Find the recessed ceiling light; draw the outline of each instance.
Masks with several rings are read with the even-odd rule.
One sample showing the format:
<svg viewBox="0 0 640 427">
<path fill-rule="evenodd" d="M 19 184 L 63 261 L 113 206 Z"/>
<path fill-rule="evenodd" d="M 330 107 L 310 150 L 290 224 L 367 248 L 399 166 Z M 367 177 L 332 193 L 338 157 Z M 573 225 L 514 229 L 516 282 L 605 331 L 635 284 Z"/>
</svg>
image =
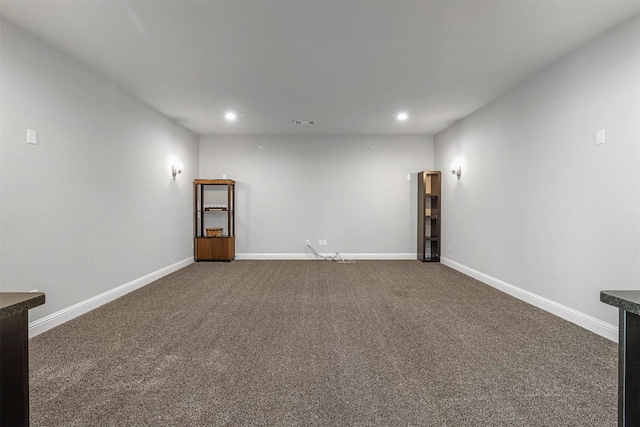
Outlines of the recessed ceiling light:
<svg viewBox="0 0 640 427">
<path fill-rule="evenodd" d="M 406 121 L 408 118 L 408 114 L 404 112 L 401 112 L 397 114 L 396 117 L 398 121 Z"/>
<path fill-rule="evenodd" d="M 234 112 L 230 111 L 225 114 L 225 119 L 228 121 L 235 121 L 237 118 L 237 114 Z"/>
</svg>

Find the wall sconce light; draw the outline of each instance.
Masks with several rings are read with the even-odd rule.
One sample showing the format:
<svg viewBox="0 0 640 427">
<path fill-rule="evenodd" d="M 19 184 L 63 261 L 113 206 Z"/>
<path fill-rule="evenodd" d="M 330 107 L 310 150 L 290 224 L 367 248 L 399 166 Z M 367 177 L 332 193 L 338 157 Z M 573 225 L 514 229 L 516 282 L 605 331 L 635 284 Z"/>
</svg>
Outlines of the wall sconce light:
<svg viewBox="0 0 640 427">
<path fill-rule="evenodd" d="M 456 175 L 458 179 L 459 180 L 461 176 L 461 166 L 459 166 L 455 169 L 453 169 L 452 168 L 451 173 Z"/>
<path fill-rule="evenodd" d="M 176 180 L 176 175 L 180 174 L 182 173 L 182 169 L 176 169 L 178 168 L 174 165 L 172 165 L 172 172 L 173 180 Z"/>
</svg>

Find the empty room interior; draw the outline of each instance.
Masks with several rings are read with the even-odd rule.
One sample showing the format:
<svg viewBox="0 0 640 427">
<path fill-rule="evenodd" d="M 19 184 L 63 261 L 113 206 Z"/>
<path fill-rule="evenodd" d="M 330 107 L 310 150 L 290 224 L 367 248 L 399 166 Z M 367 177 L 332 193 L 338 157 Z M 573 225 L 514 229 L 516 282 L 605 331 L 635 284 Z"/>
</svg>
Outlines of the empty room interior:
<svg viewBox="0 0 640 427">
<path fill-rule="evenodd" d="M 43 303 L 28 310 L 28 397 L 25 409 L 32 425 L 236 425 L 615 426 L 619 421 L 619 309 L 601 301 L 601 290 L 640 291 L 640 1 L 469 1 L 30 1 L 0 0 L 0 292 L 44 294 Z M 3 401 L 15 392 L 3 387 Z"/>
</svg>

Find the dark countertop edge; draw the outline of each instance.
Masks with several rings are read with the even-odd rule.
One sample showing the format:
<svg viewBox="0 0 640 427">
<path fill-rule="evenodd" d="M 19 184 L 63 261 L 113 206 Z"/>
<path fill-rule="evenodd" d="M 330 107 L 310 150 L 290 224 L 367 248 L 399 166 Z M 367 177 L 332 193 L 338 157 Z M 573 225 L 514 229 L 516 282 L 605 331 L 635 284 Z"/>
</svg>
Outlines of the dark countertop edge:
<svg viewBox="0 0 640 427">
<path fill-rule="evenodd" d="M 637 315 L 640 315 L 640 290 L 606 290 L 600 292 L 600 301 L 607 304 L 614 306 Z"/>
<path fill-rule="evenodd" d="M 0 293 L 1 298 L 2 294 L 11 295 L 15 301 L 5 306 L 4 303 L 0 304 L 0 320 L 44 304 L 45 302 L 45 294 L 41 292 L 35 292 L 31 293 Z"/>
</svg>

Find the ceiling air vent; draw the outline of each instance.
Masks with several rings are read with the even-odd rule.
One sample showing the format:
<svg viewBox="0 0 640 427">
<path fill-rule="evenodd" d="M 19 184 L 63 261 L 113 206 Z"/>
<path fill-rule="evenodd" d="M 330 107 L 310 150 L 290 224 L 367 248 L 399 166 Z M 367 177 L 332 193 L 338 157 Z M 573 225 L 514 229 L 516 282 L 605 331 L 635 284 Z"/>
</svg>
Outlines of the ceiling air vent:
<svg viewBox="0 0 640 427">
<path fill-rule="evenodd" d="M 314 125 L 316 124 L 316 120 L 293 120 L 293 123 L 296 125 Z"/>
</svg>

